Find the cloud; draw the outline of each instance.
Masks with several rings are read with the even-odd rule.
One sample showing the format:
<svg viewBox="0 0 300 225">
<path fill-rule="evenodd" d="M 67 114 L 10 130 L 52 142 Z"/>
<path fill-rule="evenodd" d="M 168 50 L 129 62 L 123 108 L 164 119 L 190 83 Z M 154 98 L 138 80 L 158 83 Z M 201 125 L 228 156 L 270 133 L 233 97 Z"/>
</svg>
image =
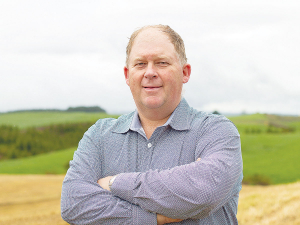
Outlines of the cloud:
<svg viewBox="0 0 300 225">
<path fill-rule="evenodd" d="M 299 9 L 300 3 L 296 1 L 277 2 L 264 0 L 247 2 L 243 1 L 155 1 L 139 3 L 141 1 L 115 1 L 111 2 L 70 0 L 38 1 L 31 0 L 23 1 L 12 0 L 0 2 L 0 77 L 0 111 L 28 108 L 63 108 L 80 105 L 98 105 L 112 112 L 126 112 L 135 108 L 130 92 L 124 81 L 123 68 L 125 60 L 125 50 L 128 38 L 135 29 L 146 24 L 168 24 L 182 36 L 186 44 L 187 57 L 192 66 L 192 74 L 190 82 L 185 85 L 185 96 L 191 105 L 198 109 L 237 112 L 243 110 L 251 112 L 263 112 L 300 114 L 299 68 L 298 61 L 300 52 Z"/>
</svg>

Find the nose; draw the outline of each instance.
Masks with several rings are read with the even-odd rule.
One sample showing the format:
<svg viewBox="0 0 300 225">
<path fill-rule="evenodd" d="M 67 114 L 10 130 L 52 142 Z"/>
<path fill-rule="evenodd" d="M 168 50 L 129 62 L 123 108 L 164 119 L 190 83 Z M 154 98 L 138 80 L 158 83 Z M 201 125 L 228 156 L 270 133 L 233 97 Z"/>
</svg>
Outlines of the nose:
<svg viewBox="0 0 300 225">
<path fill-rule="evenodd" d="M 148 79 L 156 78 L 158 76 L 157 72 L 152 64 L 149 63 L 147 66 L 147 68 L 145 72 L 144 77 Z"/>
</svg>

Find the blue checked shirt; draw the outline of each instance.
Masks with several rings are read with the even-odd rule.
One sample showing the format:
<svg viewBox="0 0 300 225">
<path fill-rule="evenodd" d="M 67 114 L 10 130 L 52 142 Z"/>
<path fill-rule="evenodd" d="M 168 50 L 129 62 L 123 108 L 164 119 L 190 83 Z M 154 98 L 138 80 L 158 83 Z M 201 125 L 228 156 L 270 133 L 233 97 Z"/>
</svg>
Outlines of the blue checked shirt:
<svg viewBox="0 0 300 225">
<path fill-rule="evenodd" d="M 61 202 L 61 211 L 63 219 L 72 224 L 125 224 L 148 225 L 157 224 L 156 212 L 171 218 L 183 219 L 182 222 L 171 224 L 200 224 L 215 225 L 238 224 L 236 217 L 239 193 L 241 189 L 242 173 L 242 162 L 239 133 L 231 121 L 222 116 L 199 112 L 190 107 L 186 101 L 182 100 L 166 123 L 155 130 L 150 139 L 147 138 L 141 126 L 137 112 L 122 116 L 117 119 L 101 119 L 85 133 L 75 153 L 63 183 Z M 111 187 L 111 192 L 101 188 L 97 182 L 100 178 L 118 174 Z M 195 161 L 200 157 L 201 161 Z"/>
</svg>

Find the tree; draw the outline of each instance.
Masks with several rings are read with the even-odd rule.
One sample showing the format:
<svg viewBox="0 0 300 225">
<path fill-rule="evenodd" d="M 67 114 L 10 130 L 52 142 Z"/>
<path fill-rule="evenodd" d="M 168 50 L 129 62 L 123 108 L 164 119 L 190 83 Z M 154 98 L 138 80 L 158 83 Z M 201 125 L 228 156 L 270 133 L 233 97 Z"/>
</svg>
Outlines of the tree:
<svg viewBox="0 0 300 225">
<path fill-rule="evenodd" d="M 215 110 L 215 112 L 214 110 L 212 114 L 221 115 L 218 111 Z"/>
</svg>

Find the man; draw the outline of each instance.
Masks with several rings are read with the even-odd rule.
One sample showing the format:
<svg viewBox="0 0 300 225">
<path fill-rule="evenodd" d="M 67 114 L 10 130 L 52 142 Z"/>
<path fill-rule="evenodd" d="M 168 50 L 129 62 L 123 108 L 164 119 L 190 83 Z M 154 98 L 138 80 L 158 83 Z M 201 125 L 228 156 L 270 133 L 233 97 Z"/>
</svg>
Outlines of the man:
<svg viewBox="0 0 300 225">
<path fill-rule="evenodd" d="M 124 70 L 126 83 L 130 88 L 137 108 L 135 112 L 122 116 L 117 119 L 101 119 L 87 131 L 82 139 L 71 163 L 63 184 L 61 206 L 63 219 L 73 224 L 159 224 L 173 223 L 184 224 L 237 224 L 236 216 L 239 192 L 241 188 L 242 174 L 242 162 L 239 135 L 234 125 L 225 117 L 196 111 L 187 104 L 186 100 L 181 97 L 182 87 L 190 78 L 191 68 L 186 59 L 183 41 L 179 35 L 168 26 L 159 25 L 143 27 L 132 34 L 127 47 L 127 58 Z"/>
</svg>

